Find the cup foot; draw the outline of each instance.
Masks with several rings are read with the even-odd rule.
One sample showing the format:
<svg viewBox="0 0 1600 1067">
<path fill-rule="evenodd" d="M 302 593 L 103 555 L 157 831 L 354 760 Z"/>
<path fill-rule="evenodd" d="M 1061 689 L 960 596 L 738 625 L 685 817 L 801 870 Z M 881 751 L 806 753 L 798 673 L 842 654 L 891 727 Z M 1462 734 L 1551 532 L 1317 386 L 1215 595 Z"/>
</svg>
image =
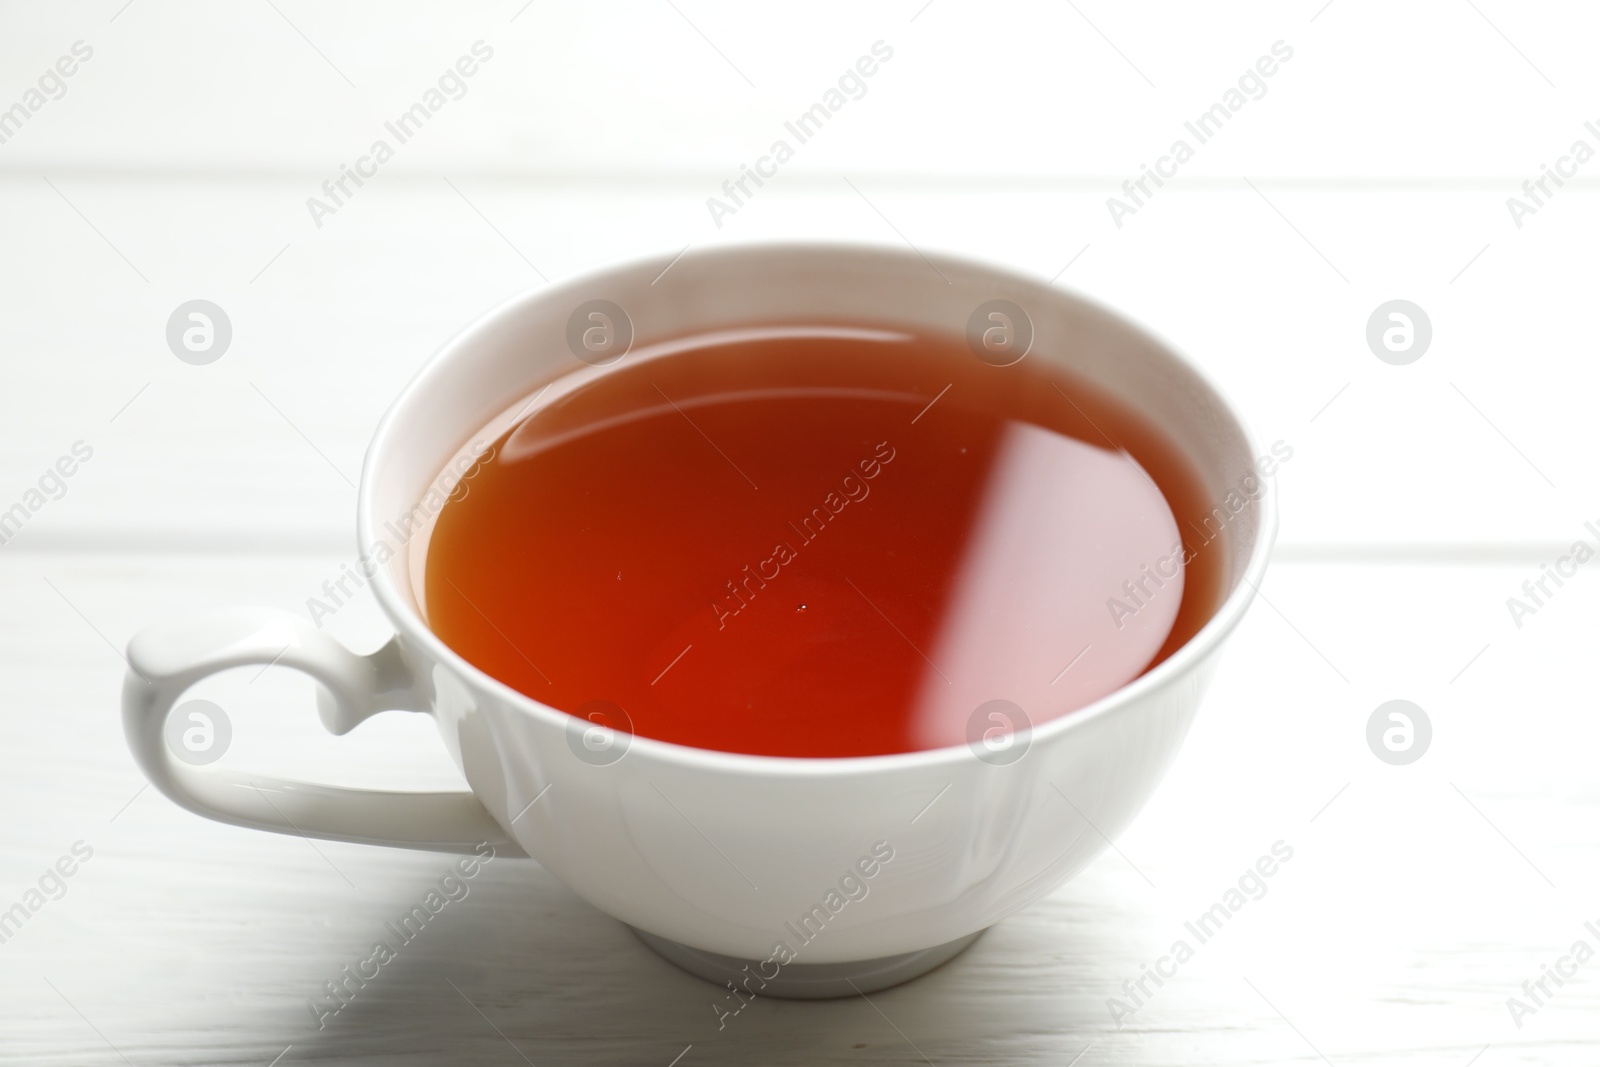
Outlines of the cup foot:
<svg viewBox="0 0 1600 1067">
<path fill-rule="evenodd" d="M 917 978 L 945 963 L 966 949 L 985 931 L 980 931 L 929 949 L 875 959 L 837 963 L 789 963 L 757 990 L 759 995 L 795 999 L 820 999 L 849 996 L 877 991 Z M 630 927 L 648 947 L 679 968 L 724 988 L 728 982 L 741 983 L 758 971 L 758 961 L 745 960 L 697 949 Z M 753 990 L 760 979 L 750 982 Z"/>
</svg>

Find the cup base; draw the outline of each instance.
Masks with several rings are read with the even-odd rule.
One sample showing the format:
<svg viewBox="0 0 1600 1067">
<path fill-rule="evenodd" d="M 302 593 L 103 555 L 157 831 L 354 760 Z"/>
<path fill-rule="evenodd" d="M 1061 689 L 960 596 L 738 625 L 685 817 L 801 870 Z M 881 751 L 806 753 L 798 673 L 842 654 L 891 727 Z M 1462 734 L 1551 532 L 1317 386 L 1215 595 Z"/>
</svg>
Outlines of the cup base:
<svg viewBox="0 0 1600 1067">
<path fill-rule="evenodd" d="M 750 985 L 762 996 L 796 999 L 821 999 L 852 996 L 881 990 L 921 976 L 959 955 L 985 931 L 981 930 L 942 945 L 908 953 L 868 960 L 821 964 L 791 963 L 783 966 L 778 975 L 761 985 L 759 976 Z M 730 982 L 739 985 L 758 972 L 758 961 L 739 959 L 686 946 L 630 927 L 647 946 L 671 963 L 692 974 L 723 987 Z"/>
</svg>

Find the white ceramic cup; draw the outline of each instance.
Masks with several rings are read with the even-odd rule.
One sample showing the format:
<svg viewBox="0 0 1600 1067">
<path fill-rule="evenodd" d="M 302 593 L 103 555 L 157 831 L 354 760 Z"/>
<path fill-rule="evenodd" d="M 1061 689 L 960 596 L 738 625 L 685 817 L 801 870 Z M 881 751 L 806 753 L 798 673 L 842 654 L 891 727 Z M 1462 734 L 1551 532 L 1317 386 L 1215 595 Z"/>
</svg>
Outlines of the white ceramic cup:
<svg viewBox="0 0 1600 1067">
<path fill-rule="evenodd" d="M 810 997 L 883 987 L 939 964 L 1001 918 L 1032 903 L 1080 871 L 1135 817 L 1181 746 L 1222 646 L 1262 581 L 1276 524 L 1272 480 L 1257 473 L 1259 450 L 1235 410 L 1194 364 L 1117 316 L 1047 284 L 972 261 L 880 247 L 798 244 L 731 247 L 639 261 L 538 290 L 501 305 L 444 346 L 388 410 L 366 455 L 358 503 L 358 550 L 375 562 L 404 525 L 453 459 L 511 404 L 581 367 L 568 343 L 574 312 L 598 299 L 625 310 L 626 321 L 601 320 L 600 344 L 639 346 L 714 329 L 790 324 L 868 323 L 964 335 L 974 308 L 998 298 L 1023 309 L 1034 334 L 1026 359 L 1058 361 L 1145 413 L 1194 461 L 1210 500 L 1244 499 L 1210 550 L 1221 551 L 1224 599 L 1200 632 L 1154 669 L 1091 705 L 1033 728 L 1023 758 L 997 765 L 964 746 L 860 758 L 799 759 L 733 754 L 632 737 L 614 763 L 582 758 L 570 739 L 580 720 L 513 690 L 466 662 L 425 625 L 415 584 L 414 545 L 373 567 L 370 584 L 396 635 L 375 654 L 356 656 L 303 618 L 273 609 L 237 608 L 150 629 L 132 640 L 123 699 L 126 735 L 140 767 L 165 795 L 195 813 L 237 825 L 322 838 L 445 851 L 469 851 L 480 842 L 536 859 L 592 905 L 634 927 L 652 947 L 699 975 L 739 980 L 748 991 Z M 431 713 L 472 792 L 386 793 L 248 776 L 176 760 L 162 736 L 168 713 L 194 683 L 225 668 L 276 663 L 315 678 L 324 726 L 340 735 L 379 710 Z"/>
</svg>

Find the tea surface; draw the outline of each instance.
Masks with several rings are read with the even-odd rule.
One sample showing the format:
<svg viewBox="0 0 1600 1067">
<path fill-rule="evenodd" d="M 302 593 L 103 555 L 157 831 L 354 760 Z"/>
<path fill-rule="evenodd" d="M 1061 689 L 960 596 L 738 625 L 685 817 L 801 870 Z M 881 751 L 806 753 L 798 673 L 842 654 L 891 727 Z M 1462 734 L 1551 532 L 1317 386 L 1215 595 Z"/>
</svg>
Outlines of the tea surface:
<svg viewBox="0 0 1600 1067">
<path fill-rule="evenodd" d="M 1036 359 L 1000 369 L 976 360 L 959 338 L 799 326 L 705 336 L 574 378 L 505 432 L 440 515 L 427 546 L 424 593 L 428 623 L 446 643 L 483 671 L 543 703 L 640 735 L 707 749 L 798 758 L 874 755 L 962 744 L 990 729 L 989 701 L 1010 701 L 1035 725 L 1076 710 L 1135 678 L 1194 634 L 1214 609 L 1217 551 L 1201 549 L 1185 566 L 1179 529 L 1208 512 L 1189 462 L 1139 415 Z"/>
</svg>

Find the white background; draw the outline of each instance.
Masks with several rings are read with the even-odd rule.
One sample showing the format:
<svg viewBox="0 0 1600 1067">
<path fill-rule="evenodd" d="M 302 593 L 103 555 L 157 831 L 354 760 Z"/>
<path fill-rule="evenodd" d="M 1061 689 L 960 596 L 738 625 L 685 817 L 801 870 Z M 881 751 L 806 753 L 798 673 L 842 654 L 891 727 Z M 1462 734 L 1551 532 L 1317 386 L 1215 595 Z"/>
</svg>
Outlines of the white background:
<svg viewBox="0 0 1600 1067">
<path fill-rule="evenodd" d="M 695 0 L 590 3 L 103 2 L 0 6 L 0 110 L 81 39 L 95 54 L 0 150 L 0 511 L 81 439 L 95 455 L 0 553 L 0 910 L 80 838 L 95 856 L 0 952 L 0 1062 L 31 1063 L 599 1063 L 724 1063 L 1276 1063 L 1581 1064 L 1600 1054 L 1600 959 L 1516 1027 L 1505 1002 L 1600 920 L 1600 792 L 1592 670 L 1596 588 L 1583 572 L 1517 628 L 1505 602 L 1600 517 L 1592 464 L 1597 365 L 1592 320 L 1600 159 L 1517 227 L 1505 202 L 1600 120 L 1597 13 L 1586 5 L 1472 0 L 1247 4 L 963 2 L 762 6 Z M 1240 630 L 1180 763 L 1118 850 L 934 975 L 865 1002 L 757 1003 L 718 1033 L 710 987 L 673 970 L 530 863 L 499 862 L 350 1008 L 319 1032 L 304 1003 L 437 879 L 444 859 L 232 830 L 185 814 L 142 784 L 119 734 L 120 647 L 151 621 L 210 606 L 255 601 L 297 610 L 353 555 L 354 490 L 367 437 L 393 395 L 444 339 L 504 297 L 624 257 L 776 236 L 842 237 L 980 255 L 1107 302 L 1172 340 L 1224 382 L 1267 441 L 1284 440 L 1281 548 L 1262 600 Z M 343 740 L 319 733 L 303 681 L 274 671 L 209 686 L 235 719 L 230 764 L 353 783 L 442 788 L 459 780 L 424 718 L 381 717 Z M 1278 839 L 1296 855 L 1239 918 L 1120 1030 L 1105 1004 Z M 1150 204 L 1115 226 L 1105 203 L 1281 39 L 1294 56 Z M 881 39 L 895 55 L 752 201 L 717 227 L 705 203 Z M 495 56 L 347 205 L 315 226 L 305 203 L 481 39 Z M 1434 724 L 1432 749 L 1411 767 L 1387 767 L 1365 747 L 1366 717 L 1396 696 L 1420 703 Z M 235 332 L 224 358 L 201 368 L 174 359 L 163 334 L 173 308 L 198 297 L 223 306 Z M 1426 309 L 1434 341 L 1417 363 L 1391 367 L 1366 347 L 1367 316 L 1395 297 Z M 362 598 L 328 624 L 358 649 L 380 643 L 384 624 Z"/>
</svg>

